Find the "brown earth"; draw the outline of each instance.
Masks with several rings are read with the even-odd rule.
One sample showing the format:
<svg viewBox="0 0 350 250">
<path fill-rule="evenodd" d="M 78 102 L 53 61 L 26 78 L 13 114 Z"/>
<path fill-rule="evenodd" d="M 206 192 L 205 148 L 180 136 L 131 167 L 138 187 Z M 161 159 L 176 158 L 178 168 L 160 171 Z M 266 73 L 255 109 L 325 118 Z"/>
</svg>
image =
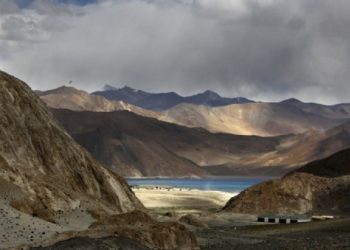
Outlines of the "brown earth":
<svg viewBox="0 0 350 250">
<path fill-rule="evenodd" d="M 296 171 L 286 175 L 282 179 L 269 181 L 252 187 L 247 189 L 237 196 L 231 199 L 222 210 L 227 211 L 258 214 L 265 213 L 276 213 L 283 214 L 296 213 L 303 214 L 307 213 L 318 214 L 322 213 L 331 214 L 350 214 L 350 149 L 348 149 L 337 153 L 325 159 L 313 162 L 304 166 Z"/>
</svg>

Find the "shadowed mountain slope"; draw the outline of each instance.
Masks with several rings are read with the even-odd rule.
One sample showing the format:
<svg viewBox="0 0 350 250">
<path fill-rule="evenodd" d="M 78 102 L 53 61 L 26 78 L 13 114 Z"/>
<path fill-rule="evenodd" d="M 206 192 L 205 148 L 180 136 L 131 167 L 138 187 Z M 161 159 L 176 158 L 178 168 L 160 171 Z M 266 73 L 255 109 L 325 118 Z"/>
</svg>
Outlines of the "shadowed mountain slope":
<svg viewBox="0 0 350 250">
<path fill-rule="evenodd" d="M 338 177 L 348 175 L 350 175 L 350 150 L 346 148 L 346 150 L 341 151 L 325 159 L 312 162 L 297 170 L 294 172 L 303 173 L 307 173 L 323 177 Z"/>
<path fill-rule="evenodd" d="M 331 131 L 311 131 L 306 134 L 274 137 L 240 136 L 229 134 L 214 134 L 200 128 L 189 128 L 144 117 L 128 112 L 113 112 L 107 113 L 85 112 L 77 112 L 66 110 L 52 110 L 55 117 L 79 143 L 83 146 L 98 160 L 124 176 L 192 176 L 215 175 L 282 175 L 310 161 L 328 156 L 333 153 L 350 146 L 350 141 L 339 140 L 340 134 L 349 136 L 349 132 L 344 132 L 345 125 Z"/>
<path fill-rule="evenodd" d="M 267 152 L 273 150 L 279 142 L 281 138 L 267 138 L 236 136 L 225 134 L 212 134 L 203 129 L 196 129 L 183 127 L 136 115 L 129 112 L 114 112 L 106 113 L 84 112 L 76 112 L 65 110 L 51 110 L 58 120 L 77 141 L 86 148 L 99 160 L 118 172 L 120 171 L 125 175 L 148 176 L 177 176 L 206 175 L 210 174 L 205 167 L 230 163 L 233 172 L 235 168 L 234 163 L 238 163 L 239 155 Z"/>
</svg>

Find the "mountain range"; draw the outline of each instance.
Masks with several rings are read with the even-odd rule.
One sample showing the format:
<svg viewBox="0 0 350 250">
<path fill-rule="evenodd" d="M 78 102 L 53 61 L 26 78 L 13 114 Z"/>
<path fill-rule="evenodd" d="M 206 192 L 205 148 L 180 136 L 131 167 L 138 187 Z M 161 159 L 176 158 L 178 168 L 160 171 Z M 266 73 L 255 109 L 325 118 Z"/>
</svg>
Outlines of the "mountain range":
<svg viewBox="0 0 350 250">
<path fill-rule="evenodd" d="M 348 104 L 329 106 L 311 103 L 303 103 L 293 98 L 279 103 L 258 103 L 254 102 L 216 107 L 183 103 L 167 110 L 157 112 L 145 109 L 120 101 L 111 101 L 101 96 L 97 96 L 71 87 L 61 87 L 57 89 L 38 93 L 43 101 L 51 108 L 54 115 L 75 140 L 88 150 L 96 159 L 114 171 L 124 176 L 198 176 L 221 175 L 282 175 L 311 161 L 322 158 L 350 146 Z M 149 93 L 128 89 L 125 93 L 133 93 L 132 97 L 149 95 Z M 106 92 L 122 91 L 106 86 Z"/>
<path fill-rule="evenodd" d="M 35 91 L 45 103 L 51 108 L 58 108 L 79 111 L 109 112 L 113 111 L 122 110 L 126 110 L 141 115 L 151 117 L 156 117 L 159 115 L 152 111 L 146 110 L 130 104 L 123 101 L 111 101 L 101 96 L 91 95 L 85 91 L 79 90 L 75 88 L 66 86 L 63 86 L 52 90 L 44 91 Z"/>
<path fill-rule="evenodd" d="M 228 175 L 282 175 L 310 161 L 322 158 L 350 146 L 350 123 L 344 124 L 326 131 L 313 130 L 303 134 L 272 137 L 244 136 L 218 133 L 211 133 L 201 128 L 190 128 L 160 121 L 152 118 L 144 117 L 126 111 L 106 112 L 81 112 L 53 109 L 53 115 L 73 137 L 79 143 L 83 146 L 99 161 L 123 176 L 189 176 Z"/>
<path fill-rule="evenodd" d="M 311 130 L 319 130 L 328 129 L 334 126 L 344 123 L 346 119 L 342 118 L 333 119 L 314 113 L 304 111 L 292 105 L 281 103 L 248 103 L 246 104 L 235 104 L 219 107 L 211 107 L 200 105 L 182 104 L 161 113 L 159 119 L 165 121 L 170 122 L 189 127 L 202 127 L 212 132 L 218 132 L 244 135 L 275 136 L 289 134 L 296 134 L 305 132 Z"/>
<path fill-rule="evenodd" d="M 190 96 L 184 97 L 174 92 L 160 93 L 151 93 L 140 90 L 136 90 L 127 86 L 120 88 L 116 88 L 110 85 L 106 85 L 103 91 L 98 91 L 91 93 L 94 95 L 102 96 L 110 100 L 115 101 L 122 101 L 147 109 L 156 111 L 160 111 L 168 109 L 177 105 L 181 103 L 185 103 L 201 105 L 214 106 L 222 106 L 230 104 L 247 103 L 254 102 L 243 97 L 229 98 L 221 97 L 220 95 L 212 91 L 208 90 L 202 93 L 197 94 Z"/>
<path fill-rule="evenodd" d="M 224 106 L 213 107 L 209 106 L 184 103 L 179 104 L 169 109 L 157 112 L 132 105 L 122 101 L 111 101 L 101 96 L 97 96 L 71 87 L 61 87 L 53 90 L 42 92 L 37 92 L 43 101 L 45 101 L 50 108 L 61 109 L 68 109 L 78 111 L 87 111 L 108 112 L 118 110 L 125 110 L 133 112 L 140 115 L 159 119 L 160 120 L 190 127 L 201 127 L 215 133 L 228 133 L 242 135 L 275 136 L 287 134 L 291 134 L 302 133 L 314 129 L 324 130 L 340 124 L 344 123 L 350 119 L 349 104 L 341 104 L 333 106 L 327 106 L 319 104 L 309 104 L 298 101 L 286 101 L 279 103 L 256 103 L 252 102 L 243 104 L 232 104 Z M 142 91 L 132 91 L 128 91 L 129 92 L 144 96 L 149 95 Z"/>
</svg>

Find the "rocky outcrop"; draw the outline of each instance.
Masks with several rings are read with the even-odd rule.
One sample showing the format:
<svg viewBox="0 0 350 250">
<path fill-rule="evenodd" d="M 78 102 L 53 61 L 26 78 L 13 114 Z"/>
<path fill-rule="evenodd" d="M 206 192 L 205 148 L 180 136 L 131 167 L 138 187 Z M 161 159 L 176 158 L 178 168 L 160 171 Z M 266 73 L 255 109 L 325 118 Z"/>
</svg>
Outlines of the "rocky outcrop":
<svg viewBox="0 0 350 250">
<path fill-rule="evenodd" d="M 147 214 L 141 211 L 135 211 L 133 212 L 119 215 L 115 215 L 106 219 L 101 220 L 93 224 L 91 227 L 92 232 L 97 233 L 103 224 L 103 231 L 112 231 L 116 235 L 133 239 L 152 249 L 195 249 L 197 246 L 197 242 L 195 236 L 186 229 L 183 225 L 173 222 L 158 222 Z"/>
<path fill-rule="evenodd" d="M 5 180 L 18 186 L 25 193 L 26 199 L 12 201 L 18 209 L 40 216 L 48 216 L 50 212 L 63 211 L 83 207 L 93 210 L 101 209 L 107 213 L 119 213 L 131 211 L 143 207 L 123 179 L 100 165 L 61 128 L 54 120 L 44 104 L 30 89 L 26 84 L 4 72 L 0 72 L 0 177 Z"/>
<path fill-rule="evenodd" d="M 46 247 L 36 249 L 65 249 L 77 245 L 81 243 L 87 247 L 81 240 L 85 239 L 92 244 L 86 249 L 120 249 L 144 249 L 165 249 L 163 250 L 178 249 L 185 250 L 198 249 L 197 241 L 193 233 L 190 233 L 183 225 L 173 222 L 158 222 L 147 214 L 141 211 L 137 211 L 102 218 L 90 226 L 89 230 L 81 232 L 68 232 L 61 234 L 49 241 L 41 244 Z M 103 248 L 108 244 L 108 248 Z"/>
<path fill-rule="evenodd" d="M 249 188 L 236 197 L 233 197 L 226 205 L 223 210 L 226 211 L 257 214 L 266 213 L 294 214 L 317 213 L 326 213 L 337 214 L 350 213 L 350 150 L 344 150 L 329 157 L 323 160 L 310 163 L 294 172 L 283 177 L 282 179 L 269 181 Z"/>
<path fill-rule="evenodd" d="M 199 218 L 194 215 L 190 214 L 188 214 L 179 218 L 178 222 L 183 223 L 194 227 L 201 228 L 208 228 L 208 225 L 200 220 Z"/>
</svg>

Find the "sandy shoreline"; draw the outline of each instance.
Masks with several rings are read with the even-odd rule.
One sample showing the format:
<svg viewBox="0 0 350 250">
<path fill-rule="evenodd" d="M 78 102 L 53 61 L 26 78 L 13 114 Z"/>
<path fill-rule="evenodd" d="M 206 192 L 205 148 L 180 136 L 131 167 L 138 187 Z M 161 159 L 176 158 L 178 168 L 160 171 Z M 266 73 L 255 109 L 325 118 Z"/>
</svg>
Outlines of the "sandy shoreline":
<svg viewBox="0 0 350 250">
<path fill-rule="evenodd" d="M 232 193 L 220 191 L 202 190 L 185 188 L 165 187 L 148 187 L 133 187 L 132 189 L 143 204 L 144 204 L 146 208 L 165 208 L 170 207 L 193 208 L 220 208 L 224 206 L 228 200 L 238 193 Z"/>
</svg>

